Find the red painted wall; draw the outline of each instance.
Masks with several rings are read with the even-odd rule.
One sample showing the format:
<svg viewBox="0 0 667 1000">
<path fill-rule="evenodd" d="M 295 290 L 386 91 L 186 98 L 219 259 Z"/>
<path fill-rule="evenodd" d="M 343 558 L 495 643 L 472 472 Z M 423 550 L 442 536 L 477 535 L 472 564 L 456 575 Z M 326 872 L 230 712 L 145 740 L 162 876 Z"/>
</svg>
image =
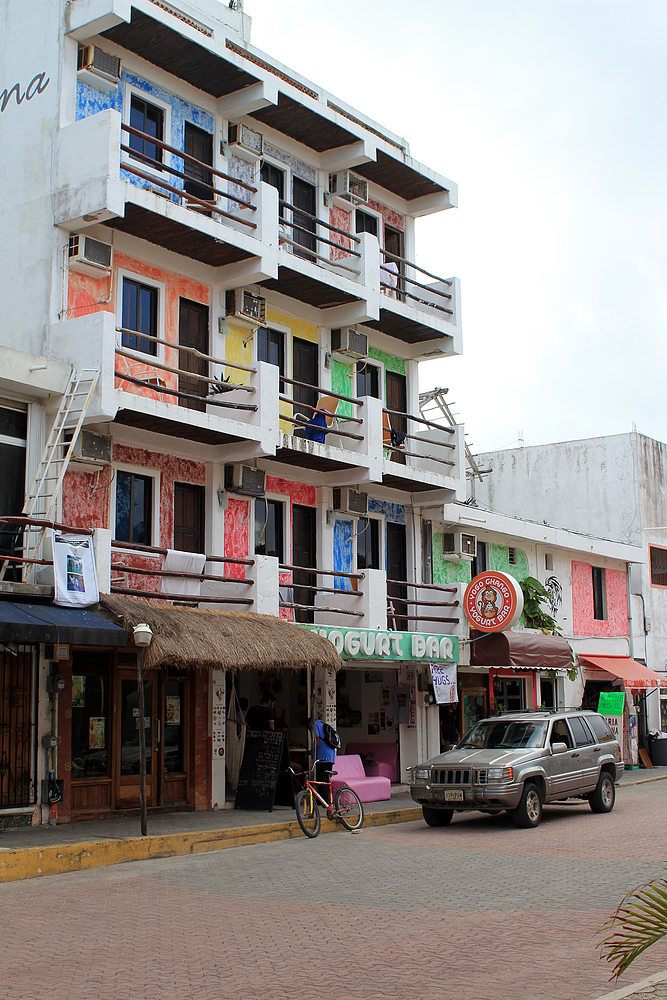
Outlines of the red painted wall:
<svg viewBox="0 0 667 1000">
<path fill-rule="evenodd" d="M 596 636 L 620 636 L 629 634 L 629 626 L 627 596 L 627 577 L 624 571 L 605 569 L 607 621 L 596 620 L 593 616 L 593 588 L 591 564 L 572 561 L 572 572 L 573 632 L 575 636 L 591 635 Z"/>
</svg>

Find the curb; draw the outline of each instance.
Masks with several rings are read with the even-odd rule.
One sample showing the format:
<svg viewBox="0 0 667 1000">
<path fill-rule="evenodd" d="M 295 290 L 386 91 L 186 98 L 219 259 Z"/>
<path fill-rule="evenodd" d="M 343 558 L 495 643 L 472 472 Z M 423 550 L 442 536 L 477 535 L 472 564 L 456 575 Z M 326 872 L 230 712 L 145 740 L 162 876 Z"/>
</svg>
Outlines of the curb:
<svg viewBox="0 0 667 1000">
<path fill-rule="evenodd" d="M 90 841 L 55 846 L 1 851 L 0 856 L 0 883 L 109 866 L 128 862 L 202 853 L 299 837 L 303 836 L 297 820 L 209 831 Z M 422 819 L 421 807 L 365 814 L 364 828 Z M 332 820 L 322 819 L 321 833 L 346 832 Z"/>
<path fill-rule="evenodd" d="M 647 989 L 654 985 L 667 981 L 667 971 L 664 972 L 655 974 L 633 984 L 627 987 L 618 989 L 601 996 L 596 1000 L 623 1000 L 623 998 L 630 997 Z"/>
</svg>

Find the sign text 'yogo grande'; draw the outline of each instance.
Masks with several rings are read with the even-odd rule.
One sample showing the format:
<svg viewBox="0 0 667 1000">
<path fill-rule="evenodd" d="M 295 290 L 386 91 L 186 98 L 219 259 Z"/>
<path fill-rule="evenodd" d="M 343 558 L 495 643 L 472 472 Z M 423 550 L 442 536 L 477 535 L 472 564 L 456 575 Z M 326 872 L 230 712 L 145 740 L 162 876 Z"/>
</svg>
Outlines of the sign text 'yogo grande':
<svg viewBox="0 0 667 1000">
<path fill-rule="evenodd" d="M 458 661 L 459 651 L 458 638 L 454 636 L 432 635 L 421 633 L 321 627 L 317 626 L 301 626 L 322 636 L 332 643 L 341 657 L 345 659 L 370 660 L 402 660 L 406 661 L 451 662 Z"/>
</svg>

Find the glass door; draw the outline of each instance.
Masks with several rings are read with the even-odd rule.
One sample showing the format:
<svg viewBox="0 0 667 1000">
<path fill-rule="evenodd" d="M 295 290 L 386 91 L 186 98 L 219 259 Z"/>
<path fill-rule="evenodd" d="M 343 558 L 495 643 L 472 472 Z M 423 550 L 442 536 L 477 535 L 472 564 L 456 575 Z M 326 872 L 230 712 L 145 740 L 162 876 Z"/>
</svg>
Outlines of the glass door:
<svg viewBox="0 0 667 1000">
<path fill-rule="evenodd" d="M 160 750 L 160 728 L 157 714 L 158 678 L 150 675 L 144 679 L 145 701 L 145 717 L 141 726 L 139 703 L 139 693 L 136 669 L 119 669 L 117 676 L 116 703 L 118 707 L 116 715 L 117 736 L 116 743 L 116 808 L 135 807 L 139 805 L 139 784 L 140 772 L 139 745 L 140 733 L 143 733 L 146 749 L 146 799 L 148 807 L 158 804 L 158 778 Z"/>
<path fill-rule="evenodd" d="M 160 745 L 161 753 L 160 761 L 161 775 L 161 804 L 187 803 L 188 799 L 189 765 L 188 738 L 188 723 L 189 677 L 168 677 L 162 680 L 162 716 L 160 726 L 164 735 Z"/>
</svg>

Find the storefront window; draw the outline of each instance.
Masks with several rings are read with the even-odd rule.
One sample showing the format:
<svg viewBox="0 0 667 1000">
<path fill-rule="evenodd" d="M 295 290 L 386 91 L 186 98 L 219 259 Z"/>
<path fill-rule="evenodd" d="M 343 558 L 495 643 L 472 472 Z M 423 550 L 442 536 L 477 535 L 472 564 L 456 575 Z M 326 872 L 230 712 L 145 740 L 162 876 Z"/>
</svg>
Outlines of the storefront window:
<svg viewBox="0 0 667 1000">
<path fill-rule="evenodd" d="M 516 679 L 496 676 L 493 681 L 494 699 L 496 711 L 514 712 L 523 710 L 525 706 L 525 683 L 523 678 Z"/>
<path fill-rule="evenodd" d="M 167 774 L 181 773 L 185 771 L 184 756 L 184 734 L 185 682 L 169 679 L 164 684 L 165 703 L 164 716 L 164 769 Z"/>
<path fill-rule="evenodd" d="M 107 654 L 95 654 L 75 653 L 73 662 L 72 687 L 72 779 L 106 776 L 110 773 L 110 709 L 109 659 Z"/>
</svg>

